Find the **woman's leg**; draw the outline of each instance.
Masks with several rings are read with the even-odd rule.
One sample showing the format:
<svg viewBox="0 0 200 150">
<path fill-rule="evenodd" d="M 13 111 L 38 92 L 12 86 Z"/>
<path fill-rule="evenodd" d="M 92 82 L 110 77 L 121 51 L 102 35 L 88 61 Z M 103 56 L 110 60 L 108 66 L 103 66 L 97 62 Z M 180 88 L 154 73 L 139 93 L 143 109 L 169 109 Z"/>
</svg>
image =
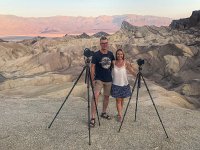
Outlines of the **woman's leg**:
<svg viewBox="0 0 200 150">
<path fill-rule="evenodd" d="M 124 99 L 122 97 L 121 104 L 121 109 L 123 110 Z"/>
<path fill-rule="evenodd" d="M 122 110 L 123 104 L 122 106 L 123 100 L 123 98 L 116 98 L 116 105 L 118 113 L 118 119 L 121 119 L 118 121 L 121 121 L 122 115 Z"/>
</svg>

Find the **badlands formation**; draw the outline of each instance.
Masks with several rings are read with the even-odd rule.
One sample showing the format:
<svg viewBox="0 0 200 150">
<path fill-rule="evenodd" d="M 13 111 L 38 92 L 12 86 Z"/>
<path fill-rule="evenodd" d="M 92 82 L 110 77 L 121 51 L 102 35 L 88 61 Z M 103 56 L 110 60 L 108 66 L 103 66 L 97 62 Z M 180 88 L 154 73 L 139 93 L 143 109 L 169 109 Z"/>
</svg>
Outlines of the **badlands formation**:
<svg viewBox="0 0 200 150">
<path fill-rule="evenodd" d="M 140 58 L 145 60 L 142 71 L 154 100 L 170 138 L 165 140 L 165 135 L 156 114 L 144 85 L 140 88 L 138 120 L 135 124 L 133 120 L 135 97 L 135 90 L 131 102 L 131 107 L 121 133 L 117 134 L 118 124 L 114 118 L 109 122 L 101 119 L 102 125 L 92 130 L 92 146 L 88 147 L 87 122 L 87 89 L 84 82 L 85 78 L 85 73 L 80 79 L 58 117 L 53 125 L 52 129 L 47 129 L 48 125 L 70 90 L 85 65 L 83 50 L 89 48 L 94 51 L 99 50 L 99 37 L 107 33 L 102 32 L 90 36 L 85 33 L 77 36 L 67 34 L 63 37 L 55 38 L 36 37 L 34 39 L 15 42 L 0 40 L 0 91 L 1 103 L 0 147 L 4 149 L 114 149 L 199 149 L 199 124 L 200 120 L 199 116 L 200 98 L 200 35 L 200 12 L 195 10 L 189 18 L 173 21 L 169 27 L 144 26 L 140 27 L 134 26 L 125 21 L 121 24 L 121 29 L 115 33 L 107 36 L 109 40 L 109 49 L 114 52 L 120 47 L 125 51 L 127 60 L 131 62 L 133 67 L 137 68 L 136 60 Z M 115 101 L 111 96 L 109 108 L 109 112 L 115 117 L 116 114 Z M 135 78 L 129 74 L 129 80 L 132 87 Z M 98 106 L 101 113 L 101 100 Z"/>
</svg>

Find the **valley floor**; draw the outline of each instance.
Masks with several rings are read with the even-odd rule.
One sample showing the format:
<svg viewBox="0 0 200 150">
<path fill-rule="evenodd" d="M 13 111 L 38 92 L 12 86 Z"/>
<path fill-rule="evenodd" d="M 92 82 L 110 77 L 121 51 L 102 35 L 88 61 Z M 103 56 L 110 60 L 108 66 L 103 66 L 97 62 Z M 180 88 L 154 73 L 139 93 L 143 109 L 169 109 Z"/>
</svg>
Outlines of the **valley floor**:
<svg viewBox="0 0 200 150">
<path fill-rule="evenodd" d="M 88 145 L 88 132 L 87 121 L 88 117 L 87 112 L 87 100 L 80 97 L 76 97 L 70 96 L 61 110 L 50 129 L 47 128 L 66 97 L 58 98 L 43 97 L 41 96 L 28 98 L 19 96 L 6 96 L 1 94 L 0 97 L 0 149 L 5 150 L 57 150 L 90 149 L 113 149 L 117 150 L 126 149 L 149 150 L 149 149 L 162 150 L 199 150 L 200 145 L 199 141 L 200 137 L 199 130 L 200 132 L 200 111 L 192 110 L 184 108 L 167 105 L 157 105 L 157 108 L 162 120 L 168 134 L 169 138 L 167 139 L 155 110 L 150 100 L 144 101 L 143 98 L 139 99 L 137 117 L 137 121 L 134 123 L 135 98 L 132 98 L 124 123 L 119 134 L 118 131 L 120 125 L 116 120 L 116 115 L 115 100 L 111 97 L 108 111 L 113 117 L 113 119 L 109 121 L 100 119 L 101 127 L 97 123 L 95 128 L 91 129 L 91 146 Z M 101 111 L 102 103 L 101 100 L 98 106 L 99 114 Z M 127 104 L 126 100 L 125 107 Z"/>
</svg>

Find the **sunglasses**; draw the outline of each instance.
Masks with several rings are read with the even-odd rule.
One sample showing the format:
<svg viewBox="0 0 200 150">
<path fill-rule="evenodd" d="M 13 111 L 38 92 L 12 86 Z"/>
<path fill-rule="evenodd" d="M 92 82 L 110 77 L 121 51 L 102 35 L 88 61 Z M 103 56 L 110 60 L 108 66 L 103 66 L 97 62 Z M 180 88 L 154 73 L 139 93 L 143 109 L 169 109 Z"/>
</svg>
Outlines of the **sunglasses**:
<svg viewBox="0 0 200 150">
<path fill-rule="evenodd" d="M 104 42 L 106 43 L 99 43 L 102 44 L 108 44 L 108 42 Z"/>
</svg>

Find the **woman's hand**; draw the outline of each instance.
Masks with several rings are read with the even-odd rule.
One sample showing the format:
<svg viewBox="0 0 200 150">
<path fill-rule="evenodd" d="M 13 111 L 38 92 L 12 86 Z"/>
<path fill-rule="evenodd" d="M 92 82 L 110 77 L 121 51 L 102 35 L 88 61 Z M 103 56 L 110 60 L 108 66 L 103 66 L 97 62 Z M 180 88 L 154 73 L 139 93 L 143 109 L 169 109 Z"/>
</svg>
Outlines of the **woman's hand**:
<svg viewBox="0 0 200 150">
<path fill-rule="evenodd" d="M 126 61 L 126 67 L 129 73 L 130 73 L 134 76 L 138 75 L 137 74 L 137 72 L 136 74 L 137 70 L 136 67 L 132 64 L 130 62 Z"/>
</svg>

